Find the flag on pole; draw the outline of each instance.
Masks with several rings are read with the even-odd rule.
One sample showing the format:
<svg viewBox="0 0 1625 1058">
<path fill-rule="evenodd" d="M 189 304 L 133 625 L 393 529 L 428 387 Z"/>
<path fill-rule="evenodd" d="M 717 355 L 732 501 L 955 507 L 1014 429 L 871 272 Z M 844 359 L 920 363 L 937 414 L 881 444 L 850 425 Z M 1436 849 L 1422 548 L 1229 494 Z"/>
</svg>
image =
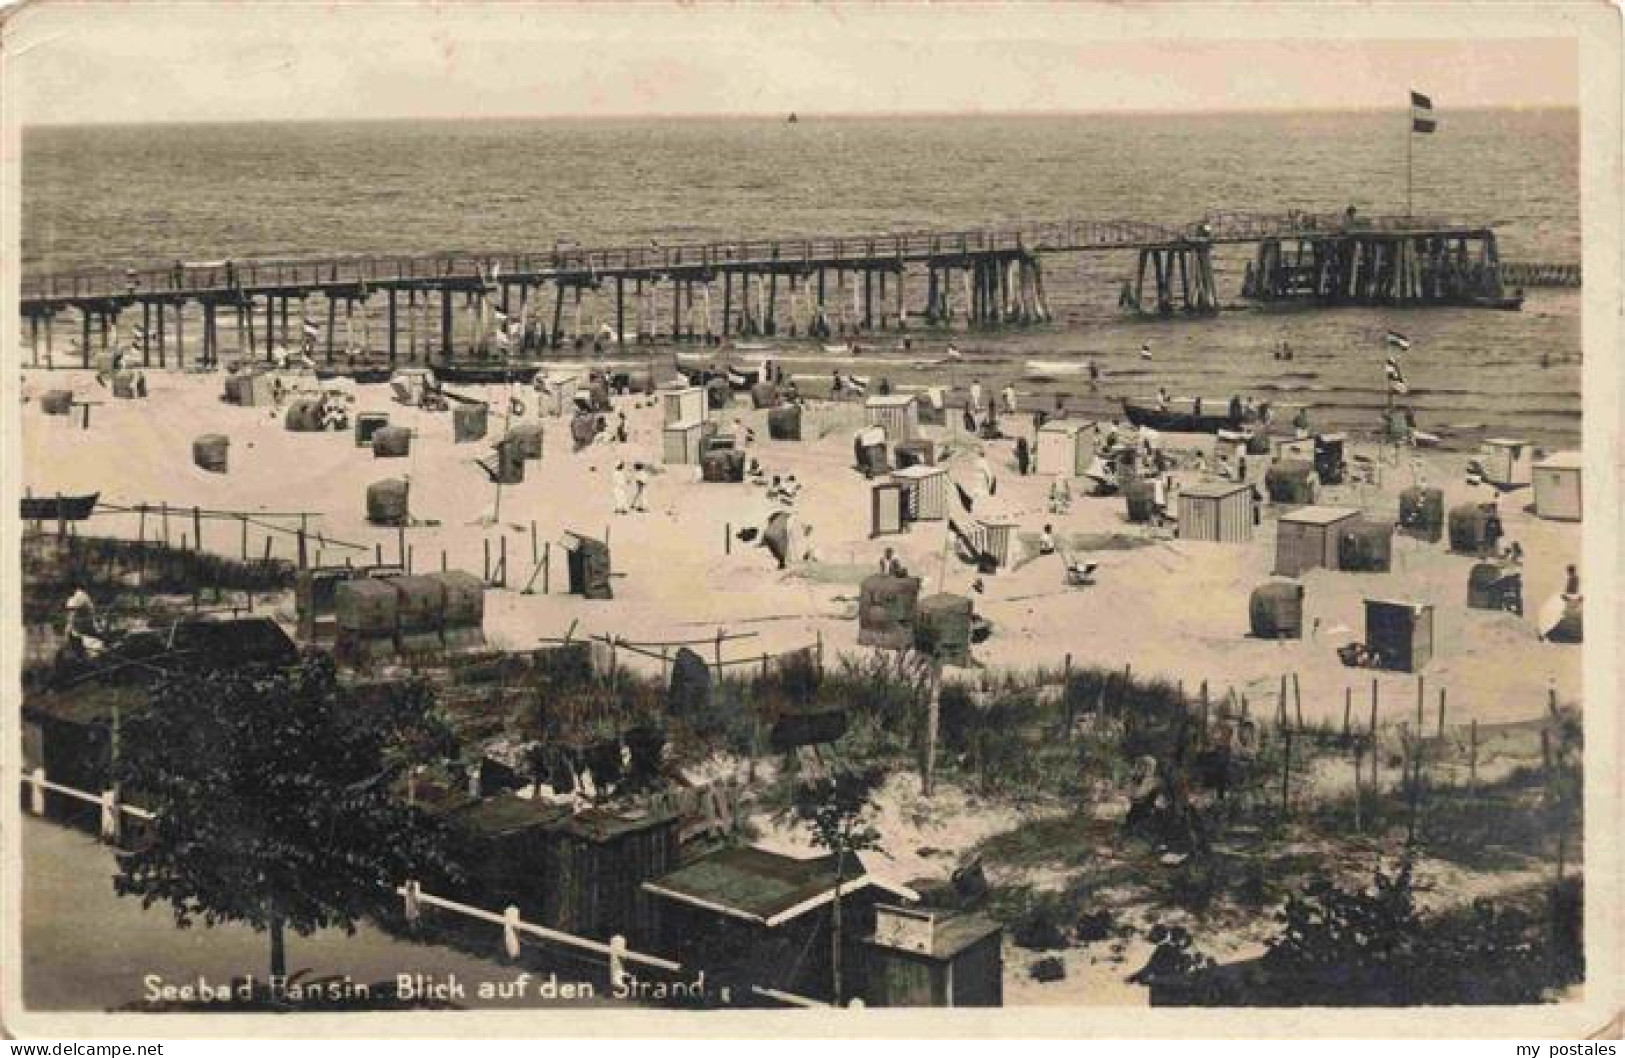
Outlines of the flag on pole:
<svg viewBox="0 0 1625 1058">
<path fill-rule="evenodd" d="M 1410 340 L 1402 334 L 1392 330 L 1386 331 L 1385 340 L 1386 344 L 1397 348 L 1401 350 L 1409 350 L 1411 346 Z"/>
<path fill-rule="evenodd" d="M 1385 370 L 1390 392 L 1397 394 L 1404 394 L 1408 392 L 1408 386 L 1405 380 L 1399 363 L 1393 355 L 1389 355 L 1386 360 Z"/>
<path fill-rule="evenodd" d="M 320 330 L 316 322 L 307 317 L 302 322 L 302 327 L 303 333 L 307 338 L 314 339 L 319 336 Z"/>
<path fill-rule="evenodd" d="M 1433 115 L 1432 103 L 1429 97 L 1413 90 L 1411 94 L 1412 128 L 1413 133 L 1432 134 L 1436 130 L 1437 122 Z"/>
</svg>

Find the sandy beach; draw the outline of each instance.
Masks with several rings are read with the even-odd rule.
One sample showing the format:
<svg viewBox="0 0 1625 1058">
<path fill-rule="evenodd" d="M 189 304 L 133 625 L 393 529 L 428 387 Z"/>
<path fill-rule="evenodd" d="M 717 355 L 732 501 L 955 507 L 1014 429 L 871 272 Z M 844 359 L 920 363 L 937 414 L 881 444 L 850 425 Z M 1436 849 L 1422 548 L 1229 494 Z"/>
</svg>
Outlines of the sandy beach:
<svg viewBox="0 0 1625 1058">
<path fill-rule="evenodd" d="M 73 418 L 45 417 L 34 399 L 24 407 L 25 487 L 35 494 L 99 492 L 104 503 L 251 512 L 309 512 L 314 562 L 397 560 L 401 534 L 366 522 L 366 486 L 384 478 L 409 477 L 412 526 L 404 535 L 415 569 L 483 570 L 487 542 L 494 562 L 506 544 L 508 587 L 487 592 L 485 629 L 491 644 L 520 650 L 567 631 L 654 642 L 751 632 L 725 650 L 732 659 L 822 643 L 832 656 L 857 651 L 856 588 L 890 546 L 924 589 L 970 594 L 995 631 L 974 653 L 980 669 L 950 671 L 949 677 L 977 681 L 987 670 L 1100 664 L 1245 695 L 1270 709 L 1282 674 L 1298 675 L 1306 719 L 1340 718 L 1346 687 L 1363 703 L 1373 674 L 1343 667 L 1335 648 L 1363 636 L 1363 598 L 1403 599 L 1435 605 L 1435 657 L 1424 671 L 1429 687 L 1448 688 L 1452 723 L 1514 721 L 1538 714 L 1553 687 L 1565 702 L 1580 695 L 1580 649 L 1538 642 L 1533 614 L 1563 587 L 1564 567 L 1579 560 L 1581 526 L 1534 517 L 1526 488 L 1501 499 L 1507 535 L 1524 547 L 1524 617 L 1465 608 L 1469 557 L 1448 554 L 1445 546 L 1397 536 L 1390 574 L 1311 571 L 1305 574 L 1305 637 L 1299 642 L 1248 638 L 1248 596 L 1273 570 L 1276 510 L 1269 504 L 1250 544 L 1224 544 L 1156 538 L 1127 521 L 1122 497 L 1085 497 L 1086 479 L 1074 479 L 1070 512 L 1047 514 L 1048 477 L 1015 474 L 1012 431 L 1032 432 L 1030 415 L 1003 418 L 1011 438 L 985 444 L 999 481 L 996 496 L 978 506 L 1019 523 L 1014 568 L 981 579 L 946 548 L 947 522 L 916 522 L 905 535 L 870 538 L 870 485 L 852 465 L 852 433 L 863 423 L 861 403 L 810 402 L 800 442 L 769 441 L 765 413 L 742 399 L 713 415 L 726 431 L 737 417 L 756 432 L 752 451 L 769 476 L 794 474 L 804 487 L 798 505 L 818 561 L 780 571 L 767 551 L 734 536 L 773 510 L 761 485 L 702 483 L 694 466 L 661 466 L 661 408 L 640 395 L 614 398 L 629 423 L 628 444 L 571 451 L 567 419 L 538 413 L 535 399 L 510 424 L 494 407 L 487 441 L 455 445 L 450 414 L 404 407 L 382 385 L 360 386 L 351 412 L 381 412 L 415 432 L 410 458 L 377 459 L 348 433 L 290 433 L 279 410 L 223 403 L 223 376 L 151 372 L 146 401 L 116 401 L 88 372 L 31 373 L 26 389 L 72 388 L 78 400 L 99 400 L 87 431 Z M 1447 506 L 1488 495 L 1465 482 L 1463 453 L 1407 452 L 1373 484 L 1327 487 L 1319 500 L 1391 519 L 1417 472 L 1445 492 Z M 610 541 L 614 600 L 590 601 L 568 594 L 560 541 L 568 530 Z M 525 482 L 498 490 L 472 460 L 491 456 L 490 441 L 523 420 L 543 423 L 546 454 L 527 465 Z M 617 460 L 654 465 L 647 513 L 615 515 L 609 477 Z M 1035 539 L 1044 525 L 1101 569 L 1090 587 L 1068 587 L 1060 557 L 1036 557 Z M 948 446 L 950 477 L 972 492 L 977 442 L 952 425 L 922 430 Z M 1384 723 L 1411 715 L 1415 677 L 1378 673 Z M 192 465 L 191 441 L 208 432 L 231 438 L 229 474 L 211 474 Z M 245 541 L 236 524 L 208 521 L 203 547 L 238 557 Z M 81 532 L 134 538 L 141 530 L 134 515 L 97 515 Z M 547 593 L 531 559 L 533 543 L 554 546 Z M 1165 435 L 1173 451 L 1211 445 L 1211 437 Z M 273 533 L 272 556 L 293 558 L 293 537 Z M 250 526 L 248 554 L 264 555 L 266 532 Z M 168 529 L 171 543 L 190 530 L 190 518 L 174 516 Z M 498 398 L 499 388 L 462 387 L 466 396 Z M 1377 457 L 1376 447 L 1355 442 L 1348 454 Z M 154 539 L 162 530 L 150 516 L 143 532 Z M 1199 477 L 1187 469 L 1177 475 L 1186 487 Z"/>
</svg>

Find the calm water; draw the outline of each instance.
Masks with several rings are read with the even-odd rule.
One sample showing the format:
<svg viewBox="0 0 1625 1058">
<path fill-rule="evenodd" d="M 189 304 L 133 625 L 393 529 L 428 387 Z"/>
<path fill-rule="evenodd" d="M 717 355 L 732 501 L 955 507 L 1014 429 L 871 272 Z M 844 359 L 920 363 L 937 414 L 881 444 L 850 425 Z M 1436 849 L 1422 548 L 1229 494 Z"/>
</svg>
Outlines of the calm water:
<svg viewBox="0 0 1625 1058">
<path fill-rule="evenodd" d="M 1119 218 L 1186 223 L 1211 210 L 1403 210 L 1404 114 L 1361 114 L 999 118 L 610 121 L 218 125 L 30 129 L 24 137 L 22 250 L 28 270 L 69 268 L 118 260 L 159 261 L 300 254 L 549 248 L 560 238 L 584 244 L 981 226 L 1022 219 Z M 1114 313 L 1117 284 L 1134 269 L 1132 254 L 1055 258 L 1046 263 L 1046 285 L 1062 326 L 964 342 L 975 360 L 1097 358 L 1107 371 L 1108 393 L 1249 392 L 1309 402 L 1321 423 L 1361 427 L 1382 403 L 1382 332 L 1391 326 L 1416 341 L 1405 363 L 1424 426 L 1470 425 L 1571 444 L 1579 430 L 1579 299 L 1573 292 L 1535 291 L 1521 314 L 1449 309 L 1396 311 L 1356 309 L 1291 314 L 1227 313 L 1213 321 L 1129 322 Z M 1505 259 L 1579 260 L 1577 112 L 1446 112 L 1438 135 L 1417 140 L 1415 211 L 1492 221 Z M 1237 299 L 1244 254 L 1228 252 L 1218 263 L 1222 297 Z M 1286 371 L 1268 352 L 1283 337 L 1299 352 Z M 1156 353 L 1149 365 L 1134 355 L 1147 339 Z"/>
</svg>

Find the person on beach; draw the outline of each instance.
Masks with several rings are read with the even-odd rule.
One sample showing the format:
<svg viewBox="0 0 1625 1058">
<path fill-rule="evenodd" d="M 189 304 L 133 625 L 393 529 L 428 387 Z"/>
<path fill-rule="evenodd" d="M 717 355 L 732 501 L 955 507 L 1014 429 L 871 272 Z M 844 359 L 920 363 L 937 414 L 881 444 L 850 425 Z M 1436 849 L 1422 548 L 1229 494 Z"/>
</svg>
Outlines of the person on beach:
<svg viewBox="0 0 1625 1058">
<path fill-rule="evenodd" d="M 1296 439 L 1306 439 L 1309 435 L 1310 422 L 1306 407 L 1300 407 L 1292 422 L 1295 433 Z"/>
<path fill-rule="evenodd" d="M 1045 524 L 1039 537 L 1038 544 L 1039 555 L 1050 555 L 1055 553 L 1057 548 L 1052 524 Z"/>
<path fill-rule="evenodd" d="M 963 426 L 966 431 L 974 434 L 978 431 L 977 417 L 968 399 L 963 411 Z"/>
<path fill-rule="evenodd" d="M 1024 436 L 1017 436 L 1014 453 L 1019 476 L 1028 476 L 1030 472 L 1031 455 L 1030 446 Z"/>
<path fill-rule="evenodd" d="M 979 489 L 984 496 L 991 497 L 996 493 L 997 481 L 993 470 L 987 458 L 985 449 L 979 449 L 975 467 L 977 475 Z"/>
<path fill-rule="evenodd" d="M 1576 566 L 1571 564 L 1566 567 L 1566 577 L 1563 595 L 1568 599 L 1578 599 L 1580 595 L 1580 581 Z"/>
<path fill-rule="evenodd" d="M 618 412 L 615 430 L 615 439 L 617 443 L 622 444 L 627 443 L 629 436 L 628 423 L 624 412 Z"/>
<path fill-rule="evenodd" d="M 888 546 L 884 551 L 883 555 L 879 561 L 879 572 L 882 576 L 893 577 L 900 577 L 906 575 L 902 564 L 896 556 L 893 548 Z"/>
<path fill-rule="evenodd" d="M 1017 393 L 1012 383 L 1005 386 L 1002 393 L 1005 414 L 1015 415 L 1017 411 Z"/>
<path fill-rule="evenodd" d="M 641 462 L 634 463 L 632 510 L 636 512 L 647 512 L 646 500 L 648 487 L 650 479 L 648 466 Z"/>
<path fill-rule="evenodd" d="M 624 462 L 617 462 L 612 472 L 611 482 L 614 514 L 621 515 L 628 513 L 628 479 Z"/>
<path fill-rule="evenodd" d="M 1168 502 L 1167 487 L 1167 479 L 1160 475 L 1152 479 L 1152 524 L 1159 528 L 1163 525 Z"/>
<path fill-rule="evenodd" d="M 1070 490 L 1065 477 L 1057 477 L 1052 483 L 1049 492 L 1049 514 L 1064 514 L 1068 512 L 1070 504 Z"/>
<path fill-rule="evenodd" d="M 1100 369 L 1097 363 L 1091 358 L 1087 363 L 1087 367 L 1091 388 L 1097 387 L 1100 379 Z"/>
<path fill-rule="evenodd" d="M 972 384 L 969 391 L 971 408 L 979 417 L 983 408 L 983 389 L 980 379 L 975 379 Z"/>
<path fill-rule="evenodd" d="M 1139 352 L 1140 359 L 1148 361 L 1152 359 L 1152 354 L 1149 342 L 1143 342 Z"/>
<path fill-rule="evenodd" d="M 1166 411 L 1169 403 L 1169 396 L 1165 386 L 1159 386 L 1156 395 L 1157 409 L 1160 411 Z"/>
</svg>

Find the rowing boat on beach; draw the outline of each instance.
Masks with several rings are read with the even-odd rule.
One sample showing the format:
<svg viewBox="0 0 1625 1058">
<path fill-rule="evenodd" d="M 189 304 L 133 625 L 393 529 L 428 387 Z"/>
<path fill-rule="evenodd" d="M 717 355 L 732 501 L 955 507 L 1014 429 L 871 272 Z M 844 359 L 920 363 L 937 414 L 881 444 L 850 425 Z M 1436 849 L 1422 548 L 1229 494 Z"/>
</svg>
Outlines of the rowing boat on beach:
<svg viewBox="0 0 1625 1058">
<path fill-rule="evenodd" d="M 1131 424 L 1167 432 L 1216 433 L 1222 429 L 1238 429 L 1242 424 L 1242 418 L 1231 414 L 1229 401 L 1224 399 L 1210 399 L 1180 398 L 1167 401 L 1164 405 L 1125 398 L 1123 404 L 1125 416 Z"/>
<path fill-rule="evenodd" d="M 1025 373 L 1027 378 L 1047 378 L 1061 376 L 1081 376 L 1086 370 L 1086 363 L 1071 361 L 1028 360 L 1025 365 Z"/>
<path fill-rule="evenodd" d="M 543 366 L 539 363 L 470 364 L 433 364 L 430 369 L 438 382 L 469 385 L 488 384 L 502 384 L 515 382 L 530 383 Z"/>
</svg>

